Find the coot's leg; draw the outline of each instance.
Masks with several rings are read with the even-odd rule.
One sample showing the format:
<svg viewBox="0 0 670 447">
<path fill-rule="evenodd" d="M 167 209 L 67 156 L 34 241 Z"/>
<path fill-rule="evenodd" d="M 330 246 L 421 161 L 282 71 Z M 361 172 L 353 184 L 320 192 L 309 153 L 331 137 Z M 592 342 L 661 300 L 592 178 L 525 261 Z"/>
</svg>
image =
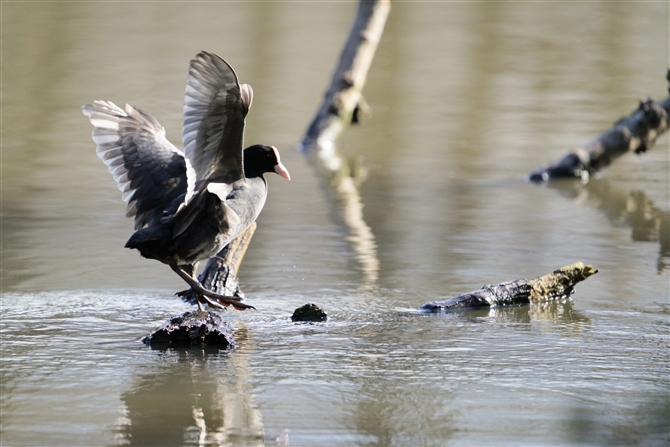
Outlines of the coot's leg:
<svg viewBox="0 0 670 447">
<path fill-rule="evenodd" d="M 203 288 L 201 284 L 192 276 L 187 273 L 182 266 L 177 263 L 177 257 L 170 258 L 169 266 L 189 285 L 198 298 L 198 305 L 201 306 L 200 299 L 201 296 L 207 303 L 215 307 L 219 307 L 233 305 L 236 309 L 241 310 L 249 308 L 255 309 L 254 307 L 240 302 L 242 298 L 221 295 Z M 193 271 L 192 265 L 189 270 Z"/>
<path fill-rule="evenodd" d="M 199 310 L 204 311 L 204 304 L 206 303 L 206 299 L 201 295 L 191 288 L 175 293 L 175 296 L 188 297 L 190 302 L 191 296 L 194 297 L 199 308 Z M 182 271 L 191 277 L 194 277 L 194 274 L 197 268 L 197 263 L 182 265 L 181 267 Z"/>
</svg>

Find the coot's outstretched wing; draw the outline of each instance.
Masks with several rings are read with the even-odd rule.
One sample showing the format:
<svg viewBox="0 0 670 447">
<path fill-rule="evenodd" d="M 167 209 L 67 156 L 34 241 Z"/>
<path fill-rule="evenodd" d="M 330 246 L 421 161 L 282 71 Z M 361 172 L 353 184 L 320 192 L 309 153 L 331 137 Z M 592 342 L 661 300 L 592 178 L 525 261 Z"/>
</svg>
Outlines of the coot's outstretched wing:
<svg viewBox="0 0 670 447">
<path fill-rule="evenodd" d="M 183 141 L 184 153 L 196 172 L 197 182 L 196 190 L 201 190 L 205 182 L 232 183 L 244 177 L 242 148 L 245 119 L 252 102 L 253 92 L 249 85 L 240 85 L 232 67 L 217 55 L 202 51 L 190 63 L 185 98 L 183 121 Z"/>
<path fill-rule="evenodd" d="M 103 101 L 96 102 L 82 106 L 82 111 L 90 120 L 94 127 L 92 137 L 97 146 L 96 153 L 108 167 L 122 193 L 123 200 L 128 204 L 126 213 L 127 217 L 135 217 L 135 229 L 138 230 L 159 220 L 165 210 L 175 199 L 193 189 L 195 182 L 195 174 L 182 153 L 165 138 L 165 130 L 153 116 L 144 110 L 127 105 L 124 110 L 111 102 Z"/>
</svg>

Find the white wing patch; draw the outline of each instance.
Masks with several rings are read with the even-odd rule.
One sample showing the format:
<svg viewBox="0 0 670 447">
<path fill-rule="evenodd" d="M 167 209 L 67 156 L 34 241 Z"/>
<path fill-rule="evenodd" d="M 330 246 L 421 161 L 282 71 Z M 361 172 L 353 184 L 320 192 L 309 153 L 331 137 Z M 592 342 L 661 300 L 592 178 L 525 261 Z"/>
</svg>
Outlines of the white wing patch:
<svg viewBox="0 0 670 447">
<path fill-rule="evenodd" d="M 233 186 L 231 184 L 221 183 L 208 183 L 207 186 L 207 190 L 211 193 L 216 195 L 220 199 L 230 228 L 236 228 L 240 224 L 241 220 L 238 214 L 234 211 L 226 204 L 226 200 L 228 195 L 233 190 Z"/>
</svg>

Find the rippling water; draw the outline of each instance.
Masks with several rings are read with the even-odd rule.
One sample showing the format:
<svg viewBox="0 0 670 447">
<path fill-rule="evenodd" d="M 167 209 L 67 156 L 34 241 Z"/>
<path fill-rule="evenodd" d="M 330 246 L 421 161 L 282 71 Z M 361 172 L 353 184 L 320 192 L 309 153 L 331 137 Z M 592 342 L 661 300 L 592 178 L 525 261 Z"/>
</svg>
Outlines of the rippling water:
<svg viewBox="0 0 670 447">
<path fill-rule="evenodd" d="M 307 161 L 293 149 L 317 108 L 355 11 L 354 3 L 16 3 L 3 3 L 2 310 L 1 445 L 400 445 L 667 445 L 669 426 L 669 186 L 667 134 L 647 155 L 627 155 L 588 183 L 560 182 L 547 186 L 525 184 L 522 176 L 604 131 L 618 118 L 632 111 L 641 96 L 667 97 L 668 5 L 663 3 L 395 3 L 364 92 L 375 114 L 363 127 L 347 130 L 340 147 L 346 154 L 363 156 L 368 176 L 360 191 L 369 236 L 352 233 Z M 223 55 L 255 90 L 254 104 L 247 121 L 246 141 L 276 144 L 293 177 L 290 183 L 270 177 L 270 196 L 239 274 L 247 299 L 258 311 L 224 313 L 234 330 L 238 349 L 151 350 L 139 340 L 172 316 L 190 309 L 172 294 L 185 286 L 168 268 L 122 248 L 132 229 L 111 176 L 95 155 L 88 122 L 78 108 L 100 98 L 140 106 L 156 114 L 173 142 L 179 142 L 182 98 L 188 60 L 203 48 Z M 579 259 L 599 269 L 570 300 L 542 305 L 436 315 L 416 313 L 419 305 L 518 277 L 537 277 Z M 326 324 L 293 324 L 289 318 L 294 308 L 314 301 L 331 317 Z"/>
<path fill-rule="evenodd" d="M 659 380 L 667 373 L 667 312 L 579 311 L 571 302 L 445 315 L 427 315 L 378 303 L 375 309 L 349 311 L 361 297 L 343 296 L 319 299 L 333 311 L 327 324 L 292 324 L 286 314 L 303 296 L 285 296 L 278 307 L 276 294 L 254 293 L 260 312 L 225 315 L 236 328 L 237 349 L 229 353 L 215 349 L 151 350 L 138 342 L 148 329 L 184 307 L 158 293 L 70 291 L 32 295 L 10 293 L 4 297 L 3 342 L 3 436 L 9 445 L 44 443 L 51 445 L 88 445 L 92 443 L 144 445 L 217 444 L 230 445 L 272 445 L 285 429 L 292 445 L 374 445 L 497 444 L 502 439 L 506 443 L 555 444 L 581 440 L 633 444 L 660 441 L 667 414 Z M 386 290 L 384 302 L 398 295 Z"/>
</svg>

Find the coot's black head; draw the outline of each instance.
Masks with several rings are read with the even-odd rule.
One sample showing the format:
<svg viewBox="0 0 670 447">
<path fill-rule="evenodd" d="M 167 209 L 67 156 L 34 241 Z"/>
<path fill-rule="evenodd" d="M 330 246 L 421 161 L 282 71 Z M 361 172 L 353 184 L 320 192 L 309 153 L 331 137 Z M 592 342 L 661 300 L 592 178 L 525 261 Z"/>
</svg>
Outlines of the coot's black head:
<svg viewBox="0 0 670 447">
<path fill-rule="evenodd" d="M 267 172 L 275 172 L 285 179 L 290 180 L 290 175 L 288 171 L 281 162 L 278 150 L 274 146 L 254 145 L 244 149 L 244 165 L 245 177 L 251 178 L 256 177 L 260 177 Z"/>
</svg>

